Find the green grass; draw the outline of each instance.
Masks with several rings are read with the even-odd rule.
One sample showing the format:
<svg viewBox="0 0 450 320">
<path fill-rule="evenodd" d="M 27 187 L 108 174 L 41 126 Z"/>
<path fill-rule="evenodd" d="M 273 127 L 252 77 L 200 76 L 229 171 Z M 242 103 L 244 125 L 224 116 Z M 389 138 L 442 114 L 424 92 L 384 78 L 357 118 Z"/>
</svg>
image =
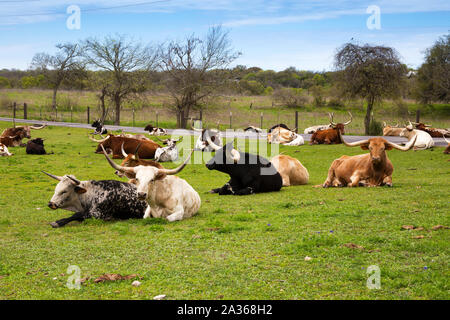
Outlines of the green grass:
<svg viewBox="0 0 450 320">
<path fill-rule="evenodd" d="M 363 153 L 360 148 L 350 148 L 340 145 L 322 146 L 280 147 L 282 151 L 299 159 L 310 171 L 309 185 L 284 188 L 279 192 L 240 197 L 212 195 L 206 192 L 227 182 L 227 175 L 205 169 L 204 165 L 188 165 L 179 175 L 190 183 L 201 195 L 202 205 L 199 214 L 190 219 L 173 223 L 158 219 L 115 221 L 107 222 L 89 219 L 81 223 L 71 223 L 61 229 L 52 229 L 49 222 L 69 216 L 70 212 L 61 210 L 53 211 L 46 206 L 54 191 L 55 181 L 39 172 L 43 170 L 59 175 L 71 173 L 80 179 L 117 179 L 102 155 L 93 153 L 95 144 L 87 139 L 85 130 L 54 127 L 32 132 L 33 137 L 44 137 L 47 151 L 55 151 L 54 155 L 39 156 L 25 155 L 25 148 L 11 148 L 14 156 L 0 159 L 0 299 L 150 299 L 157 294 L 165 294 L 170 299 L 449 299 L 449 229 L 431 230 L 434 225 L 449 225 L 450 168 L 447 155 L 442 154 L 443 148 L 416 152 L 388 151 L 394 165 L 393 188 L 340 188 L 332 189 L 312 188 L 324 181 L 331 161 L 343 154 L 353 155 Z M 142 286 L 133 287 L 130 280 L 95 284 L 92 280 L 105 273 L 138 274 L 141 278 Z M 77 291 L 66 288 L 68 265 L 79 265 L 82 277 L 91 276 Z M 369 290 L 366 286 L 366 268 L 375 264 L 381 268 L 381 290 Z M 426 228 L 421 231 L 400 229 L 403 224 Z M 345 243 L 360 245 L 365 249 L 344 248 Z M 424 239 L 412 239 L 417 235 L 424 235 Z M 8 123 L 0 123 L 0 129 L 7 127 Z M 312 261 L 304 261 L 305 256 L 311 257 Z"/>
</svg>

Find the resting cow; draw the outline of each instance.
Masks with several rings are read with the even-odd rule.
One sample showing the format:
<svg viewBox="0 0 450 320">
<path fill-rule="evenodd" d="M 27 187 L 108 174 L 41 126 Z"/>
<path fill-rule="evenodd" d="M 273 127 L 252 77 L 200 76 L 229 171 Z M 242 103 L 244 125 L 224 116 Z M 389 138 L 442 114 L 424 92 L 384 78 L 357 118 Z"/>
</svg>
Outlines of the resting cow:
<svg viewBox="0 0 450 320">
<path fill-rule="evenodd" d="M 334 160 L 330 167 L 327 178 L 323 185 L 324 188 L 329 187 L 342 187 L 347 186 L 351 187 L 362 186 L 392 186 L 392 181 L 393 165 L 387 156 L 386 151 L 394 148 L 399 150 L 406 151 L 412 148 L 416 139 L 415 137 L 404 147 L 388 141 L 383 138 L 377 137 L 352 143 L 348 143 L 341 137 L 342 142 L 348 146 L 359 146 L 364 150 L 370 150 L 370 153 L 353 156 L 343 156 L 338 159 Z"/>
<path fill-rule="evenodd" d="M 211 141 L 213 141 L 216 145 L 221 146 L 223 145 L 219 130 L 217 129 L 199 129 L 192 127 L 193 130 L 200 133 L 200 135 L 197 140 L 195 146 L 194 150 L 196 150 L 204 152 L 210 152 L 214 151 L 214 148 L 210 146 L 207 137 L 209 137 Z"/>
<path fill-rule="evenodd" d="M 97 135 L 102 135 L 107 134 L 108 131 L 107 130 L 103 125 L 99 118 L 98 120 L 96 120 L 92 123 L 92 127 L 96 129 L 95 130 L 93 133 L 94 135 L 99 134 Z"/>
<path fill-rule="evenodd" d="M 215 156 L 205 166 L 210 170 L 216 170 L 230 175 L 230 181 L 220 188 L 212 189 L 209 193 L 217 193 L 220 195 L 245 195 L 264 192 L 279 191 L 283 184 L 282 177 L 273 164 L 261 156 L 237 151 L 233 146 L 233 143 L 229 143 L 223 147 L 218 146 L 207 137 L 209 143 L 216 151 Z"/>
<path fill-rule="evenodd" d="M 139 200 L 136 187 L 131 184 L 114 180 L 104 180 L 98 181 L 94 180 L 86 181 L 79 181 L 74 176 L 68 175 L 60 177 L 44 172 L 50 177 L 59 181 L 55 189 L 55 192 L 48 205 L 52 210 L 61 209 L 76 212 L 70 217 L 50 223 L 55 228 L 61 227 L 72 221 L 82 221 L 88 218 L 93 218 L 105 220 L 118 219 L 140 218 L 144 215 L 147 205 L 145 201 Z"/>
<path fill-rule="evenodd" d="M 29 154 L 33 154 L 40 155 L 47 154 L 44 148 L 44 144 L 43 142 L 44 140 L 40 138 L 37 138 L 27 141 L 26 148 L 26 153 Z"/>
<path fill-rule="evenodd" d="M 299 160 L 294 158 L 287 155 L 277 155 L 270 161 L 282 177 L 283 186 L 285 187 L 293 185 L 303 185 L 308 183 L 309 178 L 309 174 L 307 170 L 301 163 Z"/>
<path fill-rule="evenodd" d="M 162 169 L 152 166 L 122 167 L 118 165 L 111 160 L 103 148 L 103 152 L 110 165 L 115 169 L 125 174 L 133 179 L 137 187 L 138 197 L 141 200 L 146 200 L 148 205 L 143 218 L 153 217 L 158 218 L 165 218 L 170 222 L 189 218 L 196 214 L 199 209 L 201 204 L 201 200 L 199 194 L 184 180 L 174 175 L 178 173 L 185 167 L 191 156 L 192 152 L 188 157 L 177 169 Z"/>
<path fill-rule="evenodd" d="M 352 122 L 352 115 L 349 111 L 350 120 L 344 123 L 337 123 L 337 124 L 333 122 L 333 118 L 334 114 L 333 113 L 329 114 L 330 120 L 330 124 L 332 128 L 329 129 L 316 131 L 311 137 L 310 145 L 317 144 L 338 144 L 342 143 L 340 139 L 340 135 L 345 133 L 344 129 L 346 125 Z"/>
<path fill-rule="evenodd" d="M 12 156 L 13 154 L 9 152 L 8 148 L 7 147 L 7 146 L 2 143 L 0 143 L 0 157 L 5 156 Z"/>
<path fill-rule="evenodd" d="M 426 132 L 432 137 L 450 137 L 450 131 L 445 129 L 431 128 L 431 125 L 428 125 L 423 123 L 419 123 L 413 122 L 414 126 L 415 124 L 416 129 L 421 130 Z"/>
<path fill-rule="evenodd" d="M 316 131 L 329 129 L 332 128 L 330 124 L 326 124 L 328 125 L 318 125 L 309 127 L 305 129 L 304 130 L 304 134 L 312 134 L 316 132 Z"/>
<path fill-rule="evenodd" d="M 386 122 L 383 122 L 383 136 L 399 136 L 401 132 L 404 128 L 402 128 L 398 127 L 398 123 L 394 126 L 387 125 Z"/>
<path fill-rule="evenodd" d="M 414 150 L 423 150 L 434 147 L 434 141 L 432 137 L 426 132 L 421 130 L 413 129 L 413 127 L 411 123 L 407 126 L 401 131 L 400 136 L 405 137 L 410 141 L 414 138 L 416 138 L 414 146 Z"/>
<path fill-rule="evenodd" d="M 31 129 L 38 130 L 42 129 L 46 127 L 46 125 L 43 125 L 38 127 L 34 126 L 18 126 L 14 128 L 11 128 L 5 129 L 2 133 L 0 142 L 10 147 L 26 146 L 24 145 L 26 144 L 22 144 L 22 139 L 26 138 L 30 139 L 31 137 Z"/>
<path fill-rule="evenodd" d="M 98 153 L 102 153 L 102 146 L 106 149 L 111 149 L 114 159 L 123 158 L 122 148 L 122 144 L 124 144 L 123 148 L 126 153 L 130 153 L 134 152 L 139 144 L 141 144 L 139 151 L 139 157 L 145 159 L 150 159 L 154 158 L 155 153 L 157 149 L 162 147 L 160 145 L 153 141 L 138 140 L 138 139 L 124 137 L 120 137 L 112 135 L 109 135 L 105 138 L 100 140 L 96 140 L 91 137 L 88 137 L 93 141 L 99 143 L 99 144 L 95 152 Z"/>
</svg>

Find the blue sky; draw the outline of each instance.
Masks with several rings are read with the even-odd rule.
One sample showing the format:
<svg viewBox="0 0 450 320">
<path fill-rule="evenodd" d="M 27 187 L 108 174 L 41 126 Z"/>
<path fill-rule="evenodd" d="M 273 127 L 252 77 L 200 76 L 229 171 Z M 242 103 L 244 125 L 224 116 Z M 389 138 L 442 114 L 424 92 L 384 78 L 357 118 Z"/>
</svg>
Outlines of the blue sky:
<svg viewBox="0 0 450 320">
<path fill-rule="evenodd" d="M 122 1 L 110 0 L 91 1 L 87 0 L 0 0 L 0 68 L 10 68 L 27 69 L 35 52 L 54 52 L 56 43 L 80 40 L 90 36 L 101 37 L 110 34 L 126 34 L 143 43 L 154 43 L 174 39 L 181 39 L 188 34 L 204 35 L 210 26 L 221 24 L 228 29 L 234 48 L 244 53 L 235 63 L 280 71 L 291 66 L 304 70 L 324 71 L 333 69 L 333 58 L 336 48 L 352 39 L 360 43 L 381 44 L 396 48 L 405 64 L 411 67 L 417 67 L 422 63 L 425 49 L 433 44 L 439 36 L 446 34 L 450 31 L 450 1 L 433 0 L 385 1 L 310 0 L 306 1 L 226 0 L 209 1 L 203 0 L 172 0 L 164 1 L 126 0 Z M 71 5 L 78 5 L 81 10 L 81 29 L 69 30 L 66 26 L 66 9 Z M 370 4 L 380 7 L 381 29 L 368 30 L 366 23 L 370 15 L 365 11 Z"/>
</svg>

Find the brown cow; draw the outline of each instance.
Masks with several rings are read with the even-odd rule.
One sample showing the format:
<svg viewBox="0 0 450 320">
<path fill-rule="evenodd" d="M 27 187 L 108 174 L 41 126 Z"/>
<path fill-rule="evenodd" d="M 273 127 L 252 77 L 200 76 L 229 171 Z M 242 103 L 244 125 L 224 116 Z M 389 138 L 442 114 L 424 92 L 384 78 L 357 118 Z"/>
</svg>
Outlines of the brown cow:
<svg viewBox="0 0 450 320">
<path fill-rule="evenodd" d="M 423 123 L 419 123 L 413 122 L 414 126 L 415 124 L 416 129 L 424 131 L 431 135 L 431 137 L 440 137 L 438 138 L 445 137 L 450 137 L 450 133 L 449 131 L 444 129 L 430 128 L 432 126 Z"/>
<path fill-rule="evenodd" d="M 141 158 L 146 159 L 150 159 L 154 157 L 156 149 L 161 148 L 161 146 L 155 142 L 150 140 L 151 141 L 140 140 L 132 138 L 113 136 L 115 135 L 108 135 L 107 137 L 101 140 L 97 140 L 91 137 L 89 137 L 92 141 L 100 143 L 99 144 L 95 152 L 96 153 L 102 153 L 101 145 L 106 149 L 111 149 L 114 159 L 124 158 L 121 149 L 122 143 L 124 143 L 124 149 L 127 153 L 131 153 L 135 151 L 139 144 L 142 144 L 137 155 Z"/>
<path fill-rule="evenodd" d="M 3 131 L 1 137 L 2 138 L 7 138 L 4 140 L 2 139 L 2 143 L 3 143 L 9 147 L 25 146 L 25 144 L 22 145 L 21 142 L 23 138 L 27 138 L 30 139 L 31 137 L 31 129 L 39 130 L 45 128 L 46 126 L 47 125 L 43 125 L 39 127 L 31 126 L 19 126 L 12 128 L 8 128 Z M 9 141 L 10 145 L 7 144 Z"/>
<path fill-rule="evenodd" d="M 337 124 L 333 122 L 333 118 L 334 114 L 333 113 L 329 114 L 330 120 L 330 124 L 332 128 L 324 130 L 320 130 L 313 133 L 311 137 L 310 145 L 317 144 L 338 144 L 342 143 L 339 133 L 344 134 L 344 130 L 345 126 L 352 122 L 352 113 L 348 112 L 350 116 L 350 120 L 344 123 L 337 123 Z"/>
<path fill-rule="evenodd" d="M 303 185 L 308 183 L 309 178 L 309 174 L 307 170 L 301 163 L 299 160 L 294 158 L 287 155 L 277 155 L 270 161 L 277 170 L 281 176 L 284 187 L 294 185 Z"/>
<path fill-rule="evenodd" d="M 124 159 L 121 164 L 122 167 L 135 167 L 140 165 L 145 166 L 151 166 L 155 167 L 159 169 L 164 169 L 164 167 L 159 163 L 155 161 L 151 160 L 144 160 L 139 158 L 138 152 L 141 146 L 141 144 L 139 144 L 134 152 L 135 153 L 131 153 L 127 154 L 124 149 L 124 143 L 122 143 L 121 148 L 122 155 L 124 156 Z M 121 171 L 116 171 L 115 174 L 120 177 L 127 177 L 130 179 L 134 180 L 132 176 L 129 176 L 125 173 L 119 172 Z M 135 181 L 128 181 L 133 183 Z"/>
<path fill-rule="evenodd" d="M 402 128 L 398 127 L 398 123 L 394 126 L 387 125 L 386 122 L 383 122 L 383 136 L 399 136 L 400 134 L 404 128 Z"/>
<path fill-rule="evenodd" d="M 329 187 L 340 187 L 347 186 L 352 187 L 359 186 L 392 186 L 392 181 L 393 165 L 387 156 L 386 151 L 394 148 L 399 150 L 406 151 L 412 148 L 415 142 L 416 137 L 412 139 L 403 147 L 379 137 L 359 141 L 352 143 L 348 143 L 341 137 L 342 142 L 348 146 L 359 146 L 364 150 L 370 150 L 370 153 L 353 156 L 343 156 L 333 161 L 330 167 L 327 178 L 323 185 L 324 188 Z"/>
</svg>

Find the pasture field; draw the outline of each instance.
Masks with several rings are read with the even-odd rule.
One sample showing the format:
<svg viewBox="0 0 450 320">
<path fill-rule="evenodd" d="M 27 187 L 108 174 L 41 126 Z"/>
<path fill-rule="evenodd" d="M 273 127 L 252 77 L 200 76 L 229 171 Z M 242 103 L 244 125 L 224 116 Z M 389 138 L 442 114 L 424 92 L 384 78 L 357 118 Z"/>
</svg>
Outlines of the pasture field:
<svg viewBox="0 0 450 320">
<path fill-rule="evenodd" d="M 42 156 L 25 155 L 25 148 L 10 148 L 14 156 L 0 158 L 0 299 L 150 299 L 159 294 L 166 294 L 168 299 L 450 299 L 450 229 L 431 230 L 436 225 L 449 226 L 450 172 L 449 156 L 442 153 L 443 148 L 415 152 L 389 151 L 388 155 L 394 165 L 393 188 L 313 188 L 325 180 L 330 163 L 342 154 L 355 155 L 366 151 L 341 145 L 323 146 L 280 147 L 280 151 L 299 159 L 310 172 L 309 185 L 284 188 L 279 192 L 244 196 L 219 196 L 206 191 L 224 184 L 229 177 L 216 171 L 210 171 L 203 165 L 188 165 L 179 175 L 190 183 L 201 195 L 202 205 L 199 214 L 190 219 L 173 223 L 158 219 L 115 221 L 106 222 L 90 219 L 81 223 L 73 222 L 62 228 L 54 229 L 48 223 L 71 215 L 68 211 L 48 209 L 47 204 L 53 194 L 56 182 L 39 171 L 43 170 L 58 175 L 72 173 L 80 180 L 97 179 L 118 179 L 102 155 L 93 153 L 95 144 L 87 139 L 85 129 L 50 127 L 39 131 L 32 131 L 32 137 L 44 137 L 46 150 L 55 154 Z M 97 283 L 93 280 L 104 273 L 138 274 L 142 286 L 132 287 L 131 280 Z M 81 270 L 81 278 L 90 277 L 79 290 L 67 289 L 67 267 L 76 264 Z M 381 289 L 367 289 L 367 267 L 377 265 L 381 271 Z M 417 230 L 403 230 L 403 225 L 413 225 Z M 10 123 L 0 123 L 2 131 Z M 164 164 L 171 169 L 176 164 Z"/>
<path fill-rule="evenodd" d="M 344 107 L 315 107 L 310 104 L 304 107 L 295 109 L 276 105 L 272 96 L 221 95 L 209 99 L 203 111 L 203 118 L 205 127 L 215 127 L 218 120 L 222 131 L 230 127 L 230 110 L 232 114 L 232 125 L 233 129 L 244 128 L 250 125 L 261 127 L 260 117 L 263 112 L 263 128 L 269 128 L 278 123 L 284 123 L 293 128 L 295 127 L 295 110 L 299 111 L 299 132 L 310 126 L 329 123 L 328 112 L 335 112 L 335 121 L 340 122 L 349 120 L 347 110 L 352 111 L 353 117 L 352 124 L 345 129 L 348 134 L 364 134 L 365 104 L 360 101 L 348 102 Z M 171 97 L 163 93 L 148 93 L 130 101 L 124 101 L 123 108 L 121 112 L 121 125 L 128 126 L 133 126 L 133 115 L 132 108 L 135 108 L 134 126 L 143 127 L 149 123 L 155 124 L 158 112 L 158 125 L 165 128 L 176 128 L 176 117 L 171 105 Z M 392 125 L 396 123 L 404 124 L 408 117 L 414 122 L 416 109 L 421 108 L 421 121 L 438 128 L 450 128 L 450 104 L 432 104 L 425 106 L 418 105 L 412 101 L 404 101 L 400 107 L 393 101 L 387 100 L 381 105 L 377 105 L 374 109 L 374 120 L 385 121 Z M 23 117 L 23 102 L 28 103 L 28 119 L 54 120 L 55 115 L 51 110 L 52 90 L 24 89 L 1 89 L 0 94 L 0 117 L 13 117 L 13 112 L 11 106 L 14 101 L 18 104 L 17 118 Z M 87 107 L 90 107 L 90 122 L 100 117 L 100 111 L 98 99 L 95 92 L 89 91 L 73 91 L 61 90 L 58 94 L 58 121 L 87 123 Z M 189 114 L 194 118 L 199 117 L 199 110 L 194 110 Z M 112 113 L 110 112 L 105 124 L 112 124 Z"/>
</svg>

